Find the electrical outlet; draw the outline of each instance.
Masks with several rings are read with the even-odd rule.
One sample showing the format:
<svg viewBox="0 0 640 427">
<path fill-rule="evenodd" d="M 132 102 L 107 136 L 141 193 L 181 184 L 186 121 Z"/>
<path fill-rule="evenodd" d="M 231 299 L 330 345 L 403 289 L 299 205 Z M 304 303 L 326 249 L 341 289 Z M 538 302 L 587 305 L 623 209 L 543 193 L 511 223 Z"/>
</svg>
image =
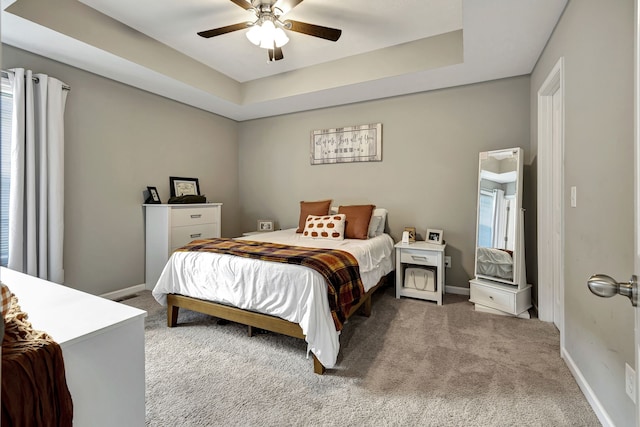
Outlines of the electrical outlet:
<svg viewBox="0 0 640 427">
<path fill-rule="evenodd" d="M 626 393 L 629 397 L 635 404 L 636 401 L 636 374 L 634 369 L 629 366 L 629 364 L 625 363 L 625 389 Z"/>
<path fill-rule="evenodd" d="M 451 257 L 449 256 L 445 256 L 444 259 L 444 263 L 446 268 L 451 268 Z"/>
</svg>

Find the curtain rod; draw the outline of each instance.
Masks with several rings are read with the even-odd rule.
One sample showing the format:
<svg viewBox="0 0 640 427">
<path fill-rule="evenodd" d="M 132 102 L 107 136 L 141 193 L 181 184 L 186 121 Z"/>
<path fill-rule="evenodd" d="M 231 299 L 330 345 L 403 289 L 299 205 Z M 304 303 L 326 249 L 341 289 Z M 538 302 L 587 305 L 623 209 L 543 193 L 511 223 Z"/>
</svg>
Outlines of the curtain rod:
<svg viewBox="0 0 640 427">
<path fill-rule="evenodd" d="M 1 70 L 1 73 L 3 77 L 7 77 L 8 79 L 9 73 L 14 73 L 11 71 Z M 66 90 L 70 91 L 71 89 L 69 85 L 63 84 L 62 88 L 64 89 L 62 90 Z M 32 79 L 34 82 L 39 83 L 39 78 L 35 76 L 33 76 Z"/>
</svg>

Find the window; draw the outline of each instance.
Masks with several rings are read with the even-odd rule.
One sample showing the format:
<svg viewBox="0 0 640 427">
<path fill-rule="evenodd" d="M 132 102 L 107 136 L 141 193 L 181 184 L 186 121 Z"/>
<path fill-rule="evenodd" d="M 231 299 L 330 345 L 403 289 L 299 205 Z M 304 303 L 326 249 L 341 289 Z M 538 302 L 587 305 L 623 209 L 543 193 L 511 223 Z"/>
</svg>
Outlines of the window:
<svg viewBox="0 0 640 427">
<path fill-rule="evenodd" d="M 494 198 L 495 196 L 493 192 L 482 189 L 480 192 L 479 207 L 478 241 L 478 247 L 492 247 L 493 237 L 494 207 Z"/>
<path fill-rule="evenodd" d="M 0 131 L 1 129 L 0 148 L 0 265 L 7 267 L 8 257 L 8 224 L 9 202 L 10 174 L 11 117 L 12 115 L 12 93 L 8 78 L 1 77 L 0 122 Z"/>
</svg>

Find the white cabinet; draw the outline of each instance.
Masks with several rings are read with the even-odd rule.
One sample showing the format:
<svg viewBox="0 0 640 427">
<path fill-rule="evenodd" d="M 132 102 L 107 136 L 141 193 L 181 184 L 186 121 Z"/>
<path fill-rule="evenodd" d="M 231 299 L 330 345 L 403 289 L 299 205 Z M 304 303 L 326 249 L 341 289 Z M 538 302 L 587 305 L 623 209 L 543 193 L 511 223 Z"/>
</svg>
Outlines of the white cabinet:
<svg viewBox="0 0 640 427">
<path fill-rule="evenodd" d="M 513 285 L 505 284 L 478 279 L 472 279 L 470 282 L 470 301 L 475 303 L 476 311 L 483 311 L 498 314 L 509 314 L 521 317 L 529 318 L 528 309 L 532 306 L 531 301 L 531 285 L 527 285 L 521 288 Z"/>
<path fill-rule="evenodd" d="M 438 305 L 442 305 L 445 284 L 444 275 L 444 253 L 446 244 L 434 244 L 421 241 L 407 244 L 398 242 L 395 246 L 396 252 L 396 297 L 399 298 L 402 296 L 423 299 L 437 302 Z M 433 267 L 435 268 L 435 276 L 436 287 L 434 291 L 415 289 L 404 287 L 404 275 L 406 267 L 411 265 Z"/>
<path fill-rule="evenodd" d="M 3 281 L 17 297 L 21 309 L 26 313 L 34 329 L 46 332 L 60 345 L 63 354 L 67 384 L 73 400 L 73 426 L 145 426 L 145 370 L 144 325 L 145 311 L 1 267 L 0 272 Z"/>
<path fill-rule="evenodd" d="M 221 211 L 222 203 L 206 203 L 202 204 L 145 204 L 146 212 L 146 230 L 145 281 L 147 289 L 153 289 L 167 261 L 174 250 L 196 239 L 217 238 L 221 236 Z"/>
</svg>

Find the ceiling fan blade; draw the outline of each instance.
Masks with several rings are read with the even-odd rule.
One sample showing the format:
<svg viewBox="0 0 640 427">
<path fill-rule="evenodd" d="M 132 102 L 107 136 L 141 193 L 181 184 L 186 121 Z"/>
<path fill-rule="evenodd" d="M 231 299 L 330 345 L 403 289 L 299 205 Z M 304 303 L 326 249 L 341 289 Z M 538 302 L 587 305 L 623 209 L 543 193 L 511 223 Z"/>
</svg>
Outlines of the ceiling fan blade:
<svg viewBox="0 0 640 427">
<path fill-rule="evenodd" d="M 246 29 L 250 23 L 244 22 L 214 29 L 203 31 L 197 33 L 200 37 L 208 38 L 220 35 L 239 30 Z"/>
<path fill-rule="evenodd" d="M 285 14 L 302 2 L 304 0 L 278 0 L 273 6 L 274 9 L 280 9 L 282 12 L 282 14 Z"/>
<path fill-rule="evenodd" d="M 249 10 L 253 9 L 253 7 L 250 1 L 244 0 L 231 0 L 232 2 L 241 7 L 247 10 Z"/>
<path fill-rule="evenodd" d="M 274 50 L 274 60 L 276 61 L 281 60 L 284 58 L 282 50 L 282 48 L 278 47 L 277 46 Z"/>
<path fill-rule="evenodd" d="M 306 23 L 298 21 L 290 20 L 286 20 L 284 23 L 286 28 L 290 29 L 292 31 L 317 37 L 336 42 L 341 36 L 342 30 Z"/>
<path fill-rule="evenodd" d="M 281 60 L 284 58 L 283 54 L 282 49 L 278 47 L 274 47 L 274 49 L 268 49 L 268 53 L 269 59 L 270 62 L 275 61 Z"/>
</svg>

